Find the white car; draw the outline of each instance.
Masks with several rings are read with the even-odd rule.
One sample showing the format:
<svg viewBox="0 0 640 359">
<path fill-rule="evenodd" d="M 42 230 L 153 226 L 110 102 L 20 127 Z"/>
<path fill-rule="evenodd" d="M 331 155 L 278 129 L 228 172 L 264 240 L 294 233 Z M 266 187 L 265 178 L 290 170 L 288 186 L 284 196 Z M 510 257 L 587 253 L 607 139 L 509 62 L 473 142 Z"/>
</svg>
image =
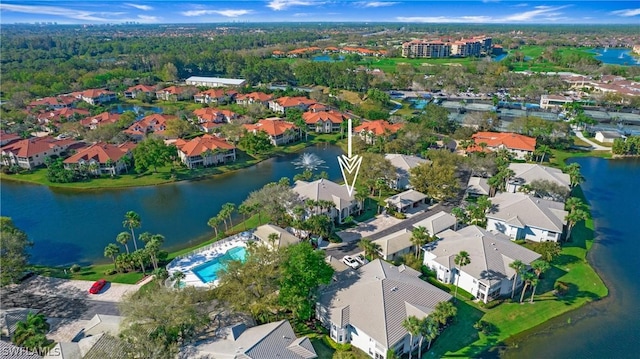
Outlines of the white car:
<svg viewBox="0 0 640 359">
<path fill-rule="evenodd" d="M 348 266 L 354 269 L 357 269 L 360 265 L 361 264 L 352 257 L 348 255 L 347 255 L 342 258 L 342 262 Z"/>
<path fill-rule="evenodd" d="M 369 263 L 369 262 L 365 257 L 363 254 L 359 254 L 353 258 L 362 265 Z"/>
</svg>

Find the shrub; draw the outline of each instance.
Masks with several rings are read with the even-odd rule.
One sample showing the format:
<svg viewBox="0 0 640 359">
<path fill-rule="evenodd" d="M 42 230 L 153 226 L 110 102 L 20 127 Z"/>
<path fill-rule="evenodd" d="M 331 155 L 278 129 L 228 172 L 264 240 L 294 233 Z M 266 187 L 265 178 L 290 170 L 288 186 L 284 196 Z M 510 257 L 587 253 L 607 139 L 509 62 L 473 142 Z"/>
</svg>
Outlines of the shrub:
<svg viewBox="0 0 640 359">
<path fill-rule="evenodd" d="M 404 213 L 398 212 L 396 212 L 393 214 L 395 218 L 400 219 L 406 219 L 406 215 Z"/>
<path fill-rule="evenodd" d="M 76 264 L 75 264 L 70 267 L 70 271 L 73 273 L 78 273 L 82 269 L 80 265 Z"/>
<path fill-rule="evenodd" d="M 556 295 L 561 296 L 565 295 L 568 292 L 569 288 L 568 284 L 564 282 L 560 281 L 557 281 L 554 286 L 555 292 L 556 290 Z"/>
<path fill-rule="evenodd" d="M 483 302 L 481 305 L 482 307 L 487 309 L 491 309 L 496 307 L 504 302 L 504 299 L 495 299 L 497 300 L 493 300 L 485 304 Z"/>
<path fill-rule="evenodd" d="M 108 276 L 116 274 L 118 272 L 114 269 L 109 269 L 104 272 L 104 275 Z"/>
<path fill-rule="evenodd" d="M 337 343 L 331 339 L 328 335 L 324 335 L 326 336 L 323 336 L 323 342 L 327 345 L 335 350 L 346 351 L 352 350 L 351 349 L 351 344 L 349 343 L 341 344 Z"/>
</svg>

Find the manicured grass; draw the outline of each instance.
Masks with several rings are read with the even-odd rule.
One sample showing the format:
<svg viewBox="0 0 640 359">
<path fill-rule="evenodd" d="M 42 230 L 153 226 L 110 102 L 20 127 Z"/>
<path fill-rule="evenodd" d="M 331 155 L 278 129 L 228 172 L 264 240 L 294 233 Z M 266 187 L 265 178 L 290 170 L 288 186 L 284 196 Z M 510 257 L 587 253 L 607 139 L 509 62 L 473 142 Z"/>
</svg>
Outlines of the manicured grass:
<svg viewBox="0 0 640 359">
<path fill-rule="evenodd" d="M 566 164 L 566 160 L 573 157 L 590 157 L 611 158 L 612 156 L 611 152 L 607 151 L 593 151 L 571 150 L 552 150 L 551 158 L 549 164 L 559 168 L 563 168 Z"/>
<path fill-rule="evenodd" d="M 481 319 L 491 324 L 496 328 L 495 332 L 488 336 L 480 333 L 473 333 L 473 328 L 464 327 L 458 328 L 456 332 L 469 331 L 464 335 L 447 336 L 446 330 L 441 337 L 447 340 L 438 340 L 428 357 L 474 357 L 495 346 L 514 335 L 535 327 L 550 319 L 604 297 L 608 294 L 608 290 L 598 275 L 586 260 L 586 255 L 593 242 L 593 220 L 578 223 L 573 230 L 571 241 L 564 243 L 561 254 L 551 264 L 551 269 L 544 274 L 540 283 L 537 288 L 534 303 L 528 303 L 531 293 L 529 289 L 525 294 L 525 300 L 523 304 L 518 303 L 520 292 L 516 292 L 515 302 L 508 300 L 496 307 L 487 311 Z M 558 280 L 569 284 L 569 290 L 564 296 L 558 297 L 553 292 L 554 285 Z M 584 199 L 582 191 L 578 188 L 574 190 L 574 195 Z M 464 300 L 471 306 L 476 305 Z M 460 320 L 464 319 L 459 312 Z M 475 339 L 470 343 L 469 338 Z"/>
<path fill-rule="evenodd" d="M 397 66 L 399 64 L 409 64 L 420 69 L 428 68 L 429 65 L 458 65 L 467 66 L 475 62 L 480 61 L 478 58 L 444 58 L 438 59 L 416 58 L 404 58 L 400 57 L 398 58 L 367 58 L 360 62 L 360 64 L 373 68 L 377 68 L 385 72 L 396 72 Z"/>
<path fill-rule="evenodd" d="M 334 353 L 335 353 L 335 349 L 332 348 L 325 343 L 321 336 L 319 337 L 314 337 L 310 339 L 313 346 L 319 359 L 330 359 L 332 358 Z"/>
<path fill-rule="evenodd" d="M 364 206 L 364 210 L 362 214 L 358 216 L 354 217 L 354 219 L 358 222 L 363 222 L 375 217 L 377 213 L 378 208 L 377 203 L 374 199 L 370 198 L 366 198 L 365 201 Z"/>
<path fill-rule="evenodd" d="M 78 273 L 71 273 L 70 268 L 35 266 L 31 268 L 38 274 L 45 276 L 68 279 L 94 281 L 101 279 L 105 279 L 111 282 L 129 284 L 135 284 L 143 278 L 143 274 L 139 272 L 118 273 L 111 275 L 105 275 L 106 272 L 114 269 L 113 264 L 99 264 L 83 267 Z"/>
</svg>

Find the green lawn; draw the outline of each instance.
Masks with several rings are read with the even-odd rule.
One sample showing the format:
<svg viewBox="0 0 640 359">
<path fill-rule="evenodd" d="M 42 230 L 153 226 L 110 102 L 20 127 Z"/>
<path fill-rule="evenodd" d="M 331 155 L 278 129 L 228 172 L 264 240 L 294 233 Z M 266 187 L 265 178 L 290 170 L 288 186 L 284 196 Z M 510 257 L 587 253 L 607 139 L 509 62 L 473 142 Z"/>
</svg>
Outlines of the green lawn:
<svg viewBox="0 0 640 359">
<path fill-rule="evenodd" d="M 310 338 L 312 345 L 313 346 L 318 356 L 318 359 L 330 359 L 332 358 L 335 351 L 336 350 L 332 348 L 326 344 L 322 338 L 323 337 L 315 337 L 311 339 Z"/>
<path fill-rule="evenodd" d="M 374 199 L 368 197 L 365 199 L 364 208 L 364 212 L 360 215 L 353 218 L 358 222 L 363 222 L 375 217 L 377 213 L 378 208 L 377 203 Z"/>
<path fill-rule="evenodd" d="M 562 168 L 566 165 L 566 160 L 570 158 L 577 157 L 592 157 L 611 158 L 612 156 L 611 151 L 593 151 L 571 150 L 551 150 L 552 153 L 549 165 L 557 167 Z"/>
<path fill-rule="evenodd" d="M 118 273 L 111 275 L 106 275 L 104 273 L 113 269 L 113 264 L 98 264 L 84 267 L 77 273 L 71 273 L 70 268 L 35 266 L 31 268 L 38 274 L 45 276 L 60 278 L 80 280 L 95 281 L 99 279 L 105 279 L 111 282 L 129 284 L 135 284 L 143 278 L 143 274 L 139 272 Z"/>
<path fill-rule="evenodd" d="M 452 328 L 456 330 L 446 330 L 436 342 L 428 357 L 470 357 L 477 356 L 514 335 L 535 327 L 552 318 L 604 297 L 608 294 L 608 290 L 598 275 L 586 260 L 586 255 L 593 242 L 593 220 L 578 223 L 573 230 L 571 241 L 563 244 L 561 255 L 553 261 L 551 269 L 545 273 L 536 291 L 534 303 L 529 303 L 530 289 L 525 295 L 526 302 L 522 304 L 508 300 L 492 309 L 488 309 L 481 318 L 495 327 L 495 332 L 488 336 L 477 332 L 471 327 L 478 318 L 478 312 L 473 312 L 473 321 L 464 318 L 465 314 L 461 311 L 458 318 L 463 324 L 456 322 Z M 554 285 L 558 280 L 569 284 L 569 292 L 561 297 L 556 297 L 553 292 Z M 581 189 L 577 188 L 573 194 L 584 199 Z M 465 299 L 465 303 L 479 311 L 475 304 Z"/>
<path fill-rule="evenodd" d="M 377 68 L 385 72 L 396 72 L 397 64 L 409 64 L 420 69 L 428 68 L 429 65 L 458 65 L 467 66 L 480 60 L 476 58 L 440 58 L 436 59 L 420 58 L 404 58 L 401 57 L 397 58 L 366 58 L 358 64 L 367 66 L 370 68 Z M 427 72 L 424 70 L 420 72 Z"/>
</svg>

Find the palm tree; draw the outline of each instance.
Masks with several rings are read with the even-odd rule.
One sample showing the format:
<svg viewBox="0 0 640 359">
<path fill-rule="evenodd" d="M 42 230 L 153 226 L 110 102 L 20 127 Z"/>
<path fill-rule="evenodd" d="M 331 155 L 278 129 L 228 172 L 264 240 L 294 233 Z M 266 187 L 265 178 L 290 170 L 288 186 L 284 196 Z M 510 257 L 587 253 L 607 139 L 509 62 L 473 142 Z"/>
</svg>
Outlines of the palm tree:
<svg viewBox="0 0 640 359">
<path fill-rule="evenodd" d="M 583 209 L 584 207 L 584 203 L 580 198 L 576 197 L 569 197 L 565 202 L 565 206 L 566 210 L 570 212 L 577 209 Z"/>
<path fill-rule="evenodd" d="M 367 256 L 373 260 L 380 257 L 381 247 L 378 243 L 376 243 L 369 239 L 365 238 L 358 243 L 359 247 L 363 249 L 365 253 L 365 257 L 368 257 Z"/>
<path fill-rule="evenodd" d="M 462 208 L 458 207 L 454 207 L 451 211 L 451 215 L 452 213 L 456 219 L 456 222 L 454 226 L 454 230 L 457 231 L 458 224 L 459 222 L 466 223 L 466 213 Z"/>
<path fill-rule="evenodd" d="M 569 212 L 565 218 L 567 222 L 567 237 L 566 235 L 567 240 L 570 238 L 572 230 L 577 223 L 581 221 L 585 220 L 589 218 L 589 213 L 584 210 L 578 208 Z"/>
<path fill-rule="evenodd" d="M 571 187 L 574 187 L 578 185 L 584 181 L 584 177 L 581 175 L 580 170 L 580 165 L 577 163 L 571 163 L 571 164 L 565 167 L 564 172 L 570 175 L 570 183 Z"/>
<path fill-rule="evenodd" d="M 539 279 L 535 277 L 534 277 L 530 279 L 530 284 L 532 287 L 532 293 L 530 299 L 530 303 L 533 303 L 534 301 L 534 297 L 537 285 L 539 283 Z"/>
<path fill-rule="evenodd" d="M 128 244 L 127 244 L 131 239 L 131 234 L 130 234 L 127 232 L 121 232 L 121 233 L 117 235 L 116 240 L 119 243 L 125 246 L 125 248 L 128 255 L 129 253 Z"/>
<path fill-rule="evenodd" d="M 139 239 L 144 243 L 146 244 L 147 243 L 153 238 L 153 235 L 149 232 L 145 232 L 139 235 Z"/>
<path fill-rule="evenodd" d="M 225 217 L 229 219 L 229 223 L 230 227 L 233 227 L 232 219 L 232 215 L 236 207 L 234 203 L 227 202 L 229 203 L 225 203 L 222 207 L 222 210 L 225 216 Z"/>
<path fill-rule="evenodd" d="M 523 272 L 522 271 L 521 275 L 524 281 L 524 285 L 522 290 L 520 299 L 519 303 L 523 302 L 524 295 L 528 287 L 532 282 L 533 279 L 537 279 L 534 274 L 523 268 Z"/>
<path fill-rule="evenodd" d="M 139 263 L 143 275 L 146 274 L 145 269 L 145 263 L 147 258 L 147 254 L 144 250 L 140 249 L 141 250 L 137 250 L 132 253 L 132 258 L 138 265 Z"/>
<path fill-rule="evenodd" d="M 536 148 L 534 152 L 540 159 L 540 163 L 542 163 L 547 155 L 551 153 L 551 150 L 549 146 L 545 145 L 541 145 Z"/>
<path fill-rule="evenodd" d="M 422 245 L 426 244 L 430 236 L 426 228 L 422 226 L 421 226 L 414 228 L 412 231 L 411 243 L 415 246 L 415 253 L 417 259 L 419 256 L 419 250 Z"/>
<path fill-rule="evenodd" d="M 456 286 L 454 298 L 457 300 L 457 294 L 460 275 L 461 268 L 469 264 L 470 264 L 470 257 L 468 252 L 464 251 L 461 251 L 455 256 L 454 263 L 458 266 L 456 276 L 457 276 L 456 281 Z"/>
<path fill-rule="evenodd" d="M 130 229 L 131 233 L 131 237 L 133 240 L 135 250 L 137 250 L 137 243 L 135 238 L 134 228 L 140 228 L 141 226 L 141 218 L 139 214 L 133 211 L 129 211 L 125 213 L 125 218 L 123 222 L 123 227 L 127 228 L 128 227 Z"/>
<path fill-rule="evenodd" d="M 110 243 L 105 247 L 104 252 L 104 256 L 107 257 L 111 258 L 114 264 L 114 270 L 116 267 L 116 257 L 119 253 L 119 248 L 116 244 L 112 243 Z M 125 233 L 127 232 L 122 232 Z"/>
<path fill-rule="evenodd" d="M 163 235 L 158 234 L 151 236 L 150 240 L 146 242 L 145 249 L 151 260 L 154 270 L 158 270 L 158 254 L 163 243 L 165 239 Z"/>
<path fill-rule="evenodd" d="M 522 270 L 525 266 L 525 264 L 520 260 L 515 260 L 509 264 L 510 268 L 514 269 L 515 273 L 515 275 L 512 288 L 511 298 L 513 298 L 515 291 L 518 278 L 518 275 Z"/>
<path fill-rule="evenodd" d="M 207 223 L 207 225 L 214 229 L 215 233 L 215 237 L 218 237 L 218 226 L 222 220 L 222 219 L 219 215 L 210 218 Z"/>
<path fill-rule="evenodd" d="M 420 321 L 416 316 L 411 315 L 403 320 L 402 325 L 407 331 L 410 335 L 409 354 L 409 359 L 411 359 L 412 355 L 413 347 L 413 340 L 414 336 L 420 334 Z"/>
<path fill-rule="evenodd" d="M 548 262 L 541 260 L 537 260 L 533 262 L 532 261 L 531 266 L 536 276 L 534 281 L 532 281 L 533 291 L 532 289 L 531 303 L 533 303 L 533 298 L 541 275 L 550 268 L 550 264 Z"/>
<path fill-rule="evenodd" d="M 243 203 L 238 206 L 238 211 L 243 217 L 243 226 L 245 231 L 247 228 L 247 222 L 246 224 L 247 217 L 253 210 L 250 205 Z"/>
<path fill-rule="evenodd" d="M 182 272 L 180 271 L 176 271 L 172 274 L 171 279 L 175 282 L 174 287 L 179 289 L 181 281 L 187 276 Z"/>
<path fill-rule="evenodd" d="M 39 347 L 43 347 L 48 345 L 50 341 L 46 339 L 45 333 L 49 331 L 50 326 L 43 313 L 37 313 L 29 312 L 25 320 L 23 321 L 19 321 L 16 325 L 12 340 L 15 345 L 32 349 Z"/>
<path fill-rule="evenodd" d="M 360 207 L 359 213 L 361 214 L 364 210 L 366 200 L 368 197 L 368 195 L 364 192 L 360 192 L 356 191 L 354 195 L 355 199 L 359 202 L 359 209 Z"/>
<path fill-rule="evenodd" d="M 421 327 L 421 335 L 428 340 L 428 348 L 429 350 L 433 340 L 439 335 L 440 331 L 440 327 L 439 323 L 429 316 L 428 316 L 423 319 Z M 422 353 L 421 352 L 421 347 L 422 341 L 420 341 L 420 345 L 419 350 L 418 357 L 421 357 Z"/>
</svg>

